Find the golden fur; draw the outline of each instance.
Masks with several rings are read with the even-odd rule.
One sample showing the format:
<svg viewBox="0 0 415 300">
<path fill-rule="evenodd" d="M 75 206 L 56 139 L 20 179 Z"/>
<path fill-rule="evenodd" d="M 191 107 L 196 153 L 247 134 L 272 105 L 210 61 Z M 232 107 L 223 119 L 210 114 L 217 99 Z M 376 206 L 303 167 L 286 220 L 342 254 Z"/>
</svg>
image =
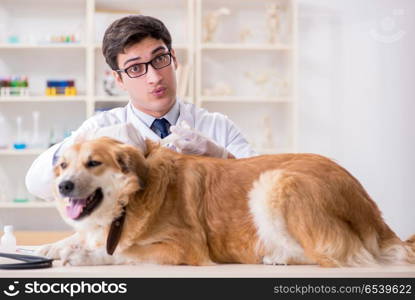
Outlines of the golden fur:
<svg viewBox="0 0 415 300">
<path fill-rule="evenodd" d="M 98 182 L 101 177 L 115 178 L 116 184 L 103 187 L 105 191 L 104 203 L 89 215 L 80 221 L 68 220 L 64 208 L 66 201 L 56 190 L 59 211 L 65 220 L 76 228 L 78 232 L 76 241 L 61 243 L 51 252 L 51 246 L 46 247 L 40 252 L 50 256 L 65 256 L 66 261 L 73 264 L 83 264 L 71 258 L 81 249 L 86 248 L 90 258 L 97 249 L 105 259 L 88 260 L 88 263 L 127 263 L 150 262 L 164 264 L 208 265 L 214 263 L 318 264 L 327 267 L 368 265 L 382 263 L 415 263 L 415 236 L 403 243 L 385 223 L 377 206 L 357 180 L 343 168 L 327 158 L 312 154 L 291 154 L 267 155 L 243 159 L 220 159 L 179 154 L 148 141 L 146 153 L 108 138 L 101 138 L 75 145 L 63 155 L 55 170 L 56 184 L 69 173 L 81 176 L 83 184 L 88 184 L 90 176 L 92 182 Z M 110 223 L 119 215 L 125 205 L 126 217 L 120 241 L 113 257 L 118 259 L 112 260 L 103 254 Z M 102 165 L 87 169 L 84 162 L 91 159 L 101 161 Z M 78 250 L 64 252 L 64 247 Z M 86 264 L 85 255 L 80 258 Z"/>
</svg>

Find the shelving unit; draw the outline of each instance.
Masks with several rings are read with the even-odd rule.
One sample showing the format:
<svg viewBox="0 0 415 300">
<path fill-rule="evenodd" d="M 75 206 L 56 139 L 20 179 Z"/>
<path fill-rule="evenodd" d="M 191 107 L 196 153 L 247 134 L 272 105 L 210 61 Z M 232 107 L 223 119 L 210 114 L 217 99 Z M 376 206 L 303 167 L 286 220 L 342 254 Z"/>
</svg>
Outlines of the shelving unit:
<svg viewBox="0 0 415 300">
<path fill-rule="evenodd" d="M 29 208 L 54 208 L 56 207 L 55 203 L 49 202 L 33 201 L 29 203 L 17 203 L 11 202 L 1 203 L 1 208 L 18 208 L 22 209 Z"/>
<path fill-rule="evenodd" d="M 267 51 L 289 50 L 293 50 L 292 46 L 281 44 L 264 44 L 260 43 L 256 44 L 232 43 L 202 43 L 201 45 L 201 49 L 206 50 L 210 49 L 219 50 L 244 50 Z"/>
<path fill-rule="evenodd" d="M 95 102 L 127 102 L 129 101 L 128 96 L 97 96 L 94 98 Z"/>
<path fill-rule="evenodd" d="M 36 156 L 41 154 L 44 150 L 45 149 L 33 149 L 19 150 L 11 149 L 8 149 L 4 150 L 0 150 L 0 156 L 17 156 L 28 155 L 26 156 L 34 155 Z"/>
<path fill-rule="evenodd" d="M 37 102 L 46 103 L 73 102 L 86 102 L 86 97 L 84 96 L 11 96 L 7 97 L 0 97 L 0 103 L 3 102 L 19 103 L 24 102 Z"/>
<path fill-rule="evenodd" d="M 214 0 L 196 0 L 196 7 L 195 48 L 196 70 L 196 103 L 200 106 L 205 107 L 209 110 L 222 112 L 229 116 L 243 132 L 254 148 L 260 154 L 296 151 L 296 40 L 296 4 L 295 0 L 224 1 Z M 280 24 L 276 42 L 271 43 L 267 40 L 266 7 L 276 2 L 281 7 Z M 217 26 L 210 40 L 205 40 L 209 16 L 220 10 L 227 11 L 226 15 L 221 15 L 216 22 Z M 251 37 L 242 39 L 241 35 L 243 31 L 251 33 Z M 281 94 L 283 83 L 285 92 Z M 284 118 L 282 122 L 276 118 Z M 257 87 L 252 81 L 258 82 Z M 280 89 L 276 88 L 279 81 Z M 272 140 L 268 139 L 273 134 Z"/>
<path fill-rule="evenodd" d="M 202 96 L 200 100 L 204 103 L 209 102 L 226 102 L 247 103 L 286 103 L 292 101 L 288 98 L 280 97 L 258 97 L 252 96 L 254 97 L 244 96 Z"/>
<path fill-rule="evenodd" d="M 0 49 L 11 49 L 16 50 L 23 49 L 28 50 L 26 49 L 34 50 L 39 49 L 43 50 L 52 49 L 72 49 L 70 48 L 79 49 L 86 49 L 86 45 L 80 44 L 68 44 L 64 43 L 60 44 L 47 44 L 43 45 L 33 44 L 9 44 L 3 43 L 1 44 L 0 45 Z"/>
<path fill-rule="evenodd" d="M 33 159 L 44 151 L 53 124 L 61 130 L 72 131 L 79 127 L 84 120 L 94 114 L 97 109 L 108 109 L 128 103 L 128 96 L 120 89 L 117 96 L 110 96 L 105 94 L 102 86 L 105 70 L 109 70 L 101 53 L 101 43 L 104 30 L 114 20 L 134 11 L 158 17 L 167 24 L 174 39 L 174 46 L 180 62 L 193 68 L 193 39 L 192 34 L 193 22 L 194 0 L 174 0 L 139 1 L 121 0 L 116 2 L 104 0 L 61 0 L 58 7 L 52 0 L 5 0 L 0 3 L 0 76 L 15 75 L 27 75 L 29 79 L 29 96 L 18 96 L 0 97 L 0 111 L 6 118 L 9 124 L 10 134 L 9 145 L 16 131 L 15 120 L 17 116 L 23 116 L 23 125 L 26 136 L 31 137 L 31 111 L 39 110 L 41 118 L 41 133 L 45 145 L 44 149 L 27 149 L 23 150 L 7 149 L 0 149 L 0 169 L 4 169 L 13 185 L 10 189 L 12 195 L 16 192 L 18 180 L 20 185 Z M 75 79 L 78 92 L 78 96 L 45 96 L 44 92 L 46 79 Z M 80 39 L 75 43 L 44 43 L 43 37 L 52 34 L 64 33 L 72 30 Z M 33 197 L 29 203 L 0 202 L 0 208 L 35 208 L 54 207 L 47 203 L 37 202 Z M 190 71 L 188 88 L 183 98 L 188 101 L 193 101 L 193 70 Z M 8 35 L 20 35 L 20 43 L 7 43 Z M 60 139 L 64 138 L 60 132 Z M 51 20 L 46 23 L 42 20 Z M 9 173 L 10 168 L 15 169 Z"/>
<path fill-rule="evenodd" d="M 112 21 L 128 14 L 136 12 L 161 18 L 173 36 L 173 47 L 178 55 L 179 65 L 189 67 L 187 88 L 180 98 L 213 111 L 225 113 L 233 120 L 260 154 L 295 151 L 296 121 L 296 23 L 296 0 L 156 0 L 152 1 L 138 0 L 61 0 L 58 7 L 53 0 L 1 0 L 0 5 L 0 76 L 15 75 L 27 75 L 29 79 L 30 97 L 0 97 L 0 113 L 7 117 L 12 138 L 15 133 L 15 118 L 23 115 L 23 127 L 27 136 L 31 137 L 31 111 L 39 110 L 41 135 L 47 145 L 51 129 L 58 131 L 62 139 L 62 132 L 76 130 L 86 118 L 94 114 L 95 110 L 126 105 L 128 97 L 121 89 L 116 97 L 105 95 L 102 83 L 107 67 L 101 52 L 101 43 L 104 30 Z M 14 193 L 34 158 L 41 153 L 43 149 L 12 150 L 0 150 L 0 166 L 15 185 L 11 189 Z M 271 3 L 279 3 L 285 6 L 283 38 L 275 44 L 266 42 L 265 7 Z M 289 83 L 289 93 L 281 95 L 273 92 L 272 85 L 267 87 L 272 93 L 259 93 L 261 89 L 251 82 L 243 72 L 259 72 L 270 70 Z M 224 6 L 228 7 L 232 13 L 219 23 L 216 38 L 210 42 L 203 42 L 203 19 L 206 13 Z M 70 97 L 49 97 L 44 95 L 46 79 L 75 79 L 78 95 Z M 50 34 L 66 33 L 76 33 L 79 39 L 76 43 L 47 44 L 36 40 Z M 207 95 L 203 92 L 215 83 L 229 79 L 234 93 L 227 95 Z M 27 203 L 0 203 L 0 207 L 12 211 L 18 208 L 51 208 L 53 204 L 34 201 Z M 258 131 L 264 128 L 264 116 L 269 118 L 268 129 L 275 133 L 275 145 L 263 144 L 264 135 L 258 137 Z M 243 42 L 238 39 L 238 31 L 247 26 L 252 30 L 252 37 Z M 22 36 L 20 43 L 14 44 L 7 43 L 7 37 L 11 34 Z M 21 229 L 28 229 L 32 220 L 28 219 Z M 61 228 L 56 223 L 52 222 L 51 227 Z"/>
</svg>

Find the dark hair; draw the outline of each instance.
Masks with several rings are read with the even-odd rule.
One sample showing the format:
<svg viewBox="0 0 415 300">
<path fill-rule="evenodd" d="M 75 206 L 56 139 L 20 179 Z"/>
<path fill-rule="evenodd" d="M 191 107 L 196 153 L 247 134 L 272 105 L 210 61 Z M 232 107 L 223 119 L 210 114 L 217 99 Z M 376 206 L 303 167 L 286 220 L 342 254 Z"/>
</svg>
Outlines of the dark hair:
<svg viewBox="0 0 415 300">
<path fill-rule="evenodd" d="M 111 69 L 115 70 L 119 69 L 117 61 L 117 57 L 119 53 L 123 53 L 126 48 L 135 44 L 148 37 L 151 37 L 155 39 L 161 39 L 170 51 L 172 42 L 170 33 L 164 24 L 159 20 L 153 17 L 141 15 L 132 15 L 121 18 L 115 21 L 109 26 L 105 32 L 103 40 L 102 49 L 103 54 L 107 63 Z"/>
</svg>

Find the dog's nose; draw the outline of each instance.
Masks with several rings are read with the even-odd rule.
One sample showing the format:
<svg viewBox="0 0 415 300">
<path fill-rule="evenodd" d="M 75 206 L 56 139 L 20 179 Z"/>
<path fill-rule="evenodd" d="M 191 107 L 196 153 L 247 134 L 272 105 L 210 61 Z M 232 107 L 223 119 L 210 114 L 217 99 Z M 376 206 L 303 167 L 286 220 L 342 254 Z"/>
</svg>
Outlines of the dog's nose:
<svg viewBox="0 0 415 300">
<path fill-rule="evenodd" d="M 66 181 L 64 181 L 59 184 L 59 190 L 62 195 L 67 196 L 72 192 L 75 186 L 73 182 L 68 180 Z"/>
</svg>

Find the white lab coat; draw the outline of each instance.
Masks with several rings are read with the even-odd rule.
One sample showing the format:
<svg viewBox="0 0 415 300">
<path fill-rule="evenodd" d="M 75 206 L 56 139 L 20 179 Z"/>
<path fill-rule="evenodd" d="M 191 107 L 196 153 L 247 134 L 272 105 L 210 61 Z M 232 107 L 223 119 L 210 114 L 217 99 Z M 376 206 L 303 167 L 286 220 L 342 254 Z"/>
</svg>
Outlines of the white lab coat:
<svg viewBox="0 0 415 300">
<path fill-rule="evenodd" d="M 53 146 L 40 155 L 32 164 L 26 176 L 26 186 L 29 192 L 38 197 L 47 200 L 53 200 L 52 188 L 53 180 L 53 160 L 56 155 L 60 153 L 71 145 L 77 136 L 92 129 L 114 125 L 122 123 L 131 123 L 141 134 L 145 138 L 155 141 L 159 141 L 160 137 L 144 124 L 134 113 L 130 103 L 123 107 L 117 108 L 104 112 L 98 114 L 90 118 L 83 123 L 80 128 L 62 142 Z M 219 145 L 225 148 L 237 158 L 250 157 L 256 154 L 234 123 L 225 116 L 219 113 L 211 113 L 192 104 L 186 103 L 179 101 L 180 112 L 177 124 L 184 120 L 193 128 L 202 133 L 203 135 L 212 139 Z"/>
</svg>

